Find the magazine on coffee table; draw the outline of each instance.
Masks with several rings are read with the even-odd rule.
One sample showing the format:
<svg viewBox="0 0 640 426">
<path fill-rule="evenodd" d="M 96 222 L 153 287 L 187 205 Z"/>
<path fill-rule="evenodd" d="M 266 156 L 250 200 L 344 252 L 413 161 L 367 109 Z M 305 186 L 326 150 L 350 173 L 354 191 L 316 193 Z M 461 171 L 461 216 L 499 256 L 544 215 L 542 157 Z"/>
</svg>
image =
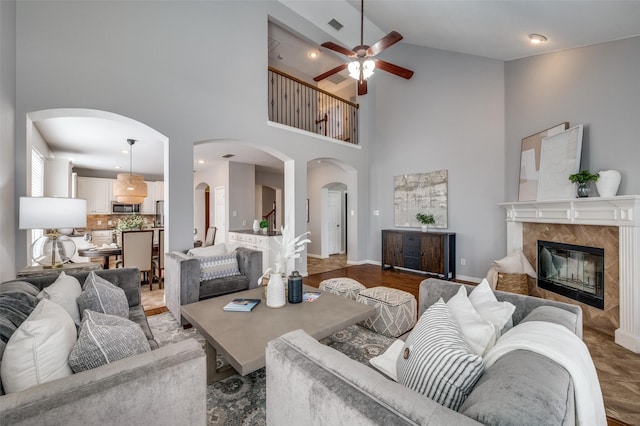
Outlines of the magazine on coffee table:
<svg viewBox="0 0 640 426">
<path fill-rule="evenodd" d="M 312 302 L 316 300 L 322 293 L 320 292 L 307 292 L 303 293 L 303 300 L 308 302 Z"/>
<path fill-rule="evenodd" d="M 254 299 L 238 298 L 233 300 L 223 307 L 223 311 L 236 312 L 249 312 L 255 308 L 261 301 L 260 299 Z"/>
</svg>

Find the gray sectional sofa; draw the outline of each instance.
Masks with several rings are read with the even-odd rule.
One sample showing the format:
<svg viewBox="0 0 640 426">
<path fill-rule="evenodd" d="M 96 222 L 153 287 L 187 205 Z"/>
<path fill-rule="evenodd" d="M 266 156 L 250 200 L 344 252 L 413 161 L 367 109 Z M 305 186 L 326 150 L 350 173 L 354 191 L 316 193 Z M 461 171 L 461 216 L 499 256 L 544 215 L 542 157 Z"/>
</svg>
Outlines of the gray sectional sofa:
<svg viewBox="0 0 640 426">
<path fill-rule="evenodd" d="M 95 271 L 98 275 L 123 289 L 128 299 L 130 319 L 140 325 L 153 350 L 108 364 L 36 386 L 22 391 L 0 396 L 0 424 L 5 425 L 81 425 L 94 424 L 111 425 L 134 424 L 206 424 L 206 367 L 204 351 L 198 342 L 191 339 L 159 348 L 149 327 L 140 299 L 140 272 L 136 269 L 125 269 Z M 53 283 L 58 276 L 19 279 L 31 283 L 41 289 Z M 82 285 L 88 273 L 66 273 L 77 278 Z"/>
<path fill-rule="evenodd" d="M 165 301 L 169 310 L 176 319 L 180 318 L 183 325 L 188 322 L 181 316 L 181 306 L 187 304 L 194 303 L 204 299 L 258 287 L 258 280 L 262 274 L 262 252 L 238 246 L 236 253 L 240 275 L 214 279 L 210 280 L 200 281 L 200 265 L 198 257 L 188 255 L 184 252 L 174 251 L 167 254 L 165 260 L 165 270 L 166 274 L 165 285 Z"/>
<path fill-rule="evenodd" d="M 350 359 L 337 351 L 321 344 L 301 330 L 296 330 L 268 343 L 266 355 L 267 393 L 267 424 L 272 425 L 296 424 L 302 418 L 307 425 L 447 425 L 498 424 L 538 425 L 545 424 L 572 425 L 576 423 L 572 380 L 568 372 L 555 362 L 529 351 L 517 350 L 506 355 L 486 370 L 459 411 L 453 411 L 402 385 L 387 378 L 372 368 Z M 582 338 L 582 313 L 579 306 L 508 293 L 495 292 L 497 300 L 512 302 L 516 307 L 513 317 L 514 326 L 519 323 L 538 306 L 552 306 L 562 309 L 533 319 L 560 323 Z M 419 315 L 441 297 L 446 301 L 456 293 L 461 284 L 429 278 L 421 283 L 419 295 Z"/>
</svg>

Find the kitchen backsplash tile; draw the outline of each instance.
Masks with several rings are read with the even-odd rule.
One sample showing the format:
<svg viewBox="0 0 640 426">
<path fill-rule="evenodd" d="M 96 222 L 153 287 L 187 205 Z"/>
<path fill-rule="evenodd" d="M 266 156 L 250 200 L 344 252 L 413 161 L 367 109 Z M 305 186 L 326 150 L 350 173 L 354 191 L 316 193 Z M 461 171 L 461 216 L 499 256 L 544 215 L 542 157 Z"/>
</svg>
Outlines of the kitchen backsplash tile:
<svg viewBox="0 0 640 426">
<path fill-rule="evenodd" d="M 85 231 L 100 230 L 107 230 L 115 228 L 119 219 L 129 217 L 131 214 L 124 214 L 120 215 L 116 214 L 108 214 L 100 215 L 96 214 L 87 215 L 87 225 Z M 151 227 L 154 223 L 155 217 L 154 215 L 141 215 L 144 219 L 146 224 Z"/>
</svg>

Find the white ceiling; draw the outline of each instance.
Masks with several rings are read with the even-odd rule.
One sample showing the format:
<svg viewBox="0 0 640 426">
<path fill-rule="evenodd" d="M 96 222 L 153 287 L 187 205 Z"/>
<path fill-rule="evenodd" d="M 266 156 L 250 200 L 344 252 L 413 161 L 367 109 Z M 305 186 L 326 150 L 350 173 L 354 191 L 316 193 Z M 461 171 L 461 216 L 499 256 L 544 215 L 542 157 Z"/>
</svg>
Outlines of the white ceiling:
<svg viewBox="0 0 640 426">
<path fill-rule="evenodd" d="M 503 60 L 509 60 L 640 35 L 640 0 L 594 0 L 586 1 L 502 0 L 498 1 L 480 0 L 469 1 L 459 0 L 441 1 L 419 0 L 366 0 L 365 4 L 364 43 L 371 45 L 392 30 L 400 32 L 404 37 L 403 43 L 435 48 Z M 35 123 L 57 158 L 71 158 L 76 167 L 115 172 L 114 165 L 120 165 L 123 171 L 128 171 L 129 157 L 120 151 L 128 148 L 126 138 L 139 139 L 134 147 L 133 169 L 136 173 L 163 176 L 163 155 L 162 142 L 140 133 L 139 129 L 99 118 L 53 118 Z M 360 1 L 354 0 L 278 0 L 328 33 L 327 39 L 351 48 L 360 43 Z M 277 43 L 270 43 L 269 56 L 271 61 L 279 61 L 285 69 L 296 69 L 311 78 L 338 65 L 344 58 L 273 25 L 269 25 L 270 37 Z M 255 149 L 230 142 L 197 145 L 194 149 L 194 170 L 199 170 L 223 160 L 221 156 L 228 153 L 236 155 L 229 161 L 256 164 L 269 170 L 282 170 L 282 163 L 270 155 Z M 531 33 L 544 34 L 549 40 L 545 43 L 534 47 L 526 37 Z M 333 18 L 345 26 L 338 32 L 327 24 Z M 317 61 L 307 57 L 308 50 L 317 49 L 321 54 Z M 331 85 L 322 87 L 331 91 Z"/>
</svg>

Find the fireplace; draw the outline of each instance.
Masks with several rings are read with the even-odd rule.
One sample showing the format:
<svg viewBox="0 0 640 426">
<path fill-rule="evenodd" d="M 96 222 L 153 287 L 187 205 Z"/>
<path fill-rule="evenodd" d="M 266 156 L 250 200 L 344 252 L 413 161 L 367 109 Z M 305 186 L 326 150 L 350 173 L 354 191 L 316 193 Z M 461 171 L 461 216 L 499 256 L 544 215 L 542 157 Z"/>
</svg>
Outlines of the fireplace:
<svg viewBox="0 0 640 426">
<path fill-rule="evenodd" d="M 538 240 L 537 249 L 537 256 L 538 286 L 542 288 L 600 309 L 604 309 L 604 249 L 600 248 L 583 246 Z"/>
<path fill-rule="evenodd" d="M 571 244 L 604 248 L 605 255 L 604 264 L 604 310 L 576 301 L 582 305 L 584 324 L 610 335 L 615 338 L 616 343 L 636 353 L 640 353 L 640 261 L 640 195 L 624 195 L 613 197 L 593 197 L 558 200 L 501 203 L 506 212 L 507 234 L 507 254 L 517 249 L 523 250 L 530 262 L 537 263 L 537 241 L 561 241 Z M 573 300 L 549 290 L 540 288 L 541 296 L 548 299 L 569 302 Z"/>
</svg>

